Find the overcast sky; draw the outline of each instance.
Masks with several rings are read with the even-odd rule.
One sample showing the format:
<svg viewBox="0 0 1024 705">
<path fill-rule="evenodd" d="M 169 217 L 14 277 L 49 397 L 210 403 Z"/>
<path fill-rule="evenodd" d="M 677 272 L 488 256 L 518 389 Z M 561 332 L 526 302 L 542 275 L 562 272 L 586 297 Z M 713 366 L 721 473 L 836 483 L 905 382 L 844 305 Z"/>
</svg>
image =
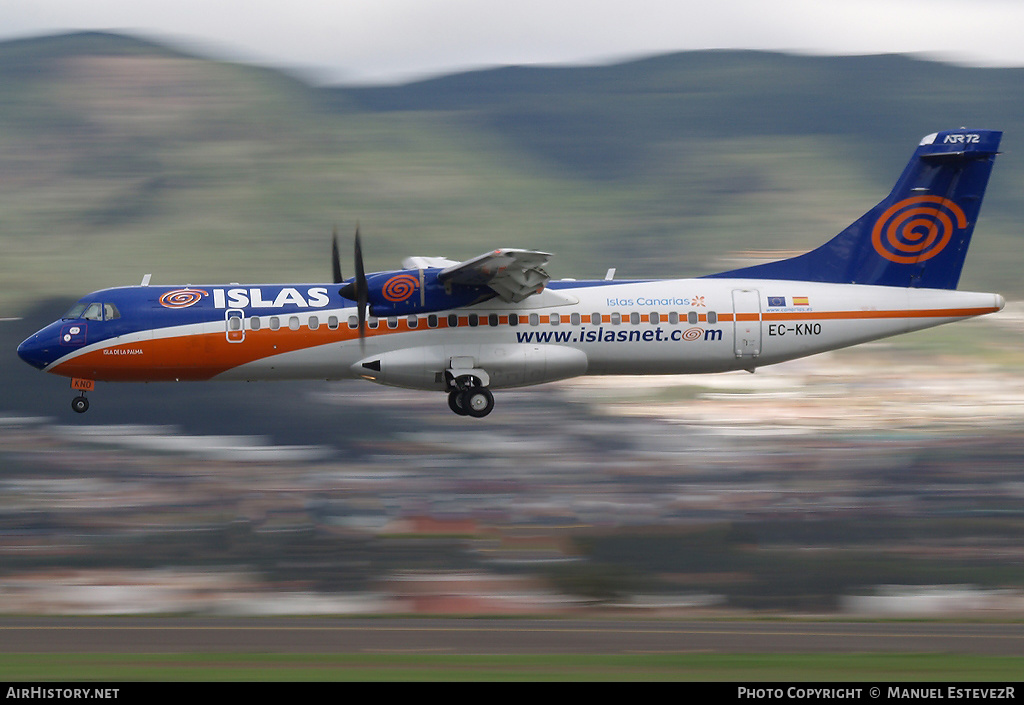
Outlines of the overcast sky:
<svg viewBox="0 0 1024 705">
<path fill-rule="evenodd" d="M 472 68 L 512 64 L 595 63 L 670 51 L 715 48 L 753 48 L 830 54 L 925 53 L 934 58 L 988 66 L 1024 66 L 1024 2 L 1018 0 L 543 0 L 176 0 L 0 0 L 0 40 L 87 29 L 123 32 L 166 41 L 207 55 L 304 71 L 324 83 L 394 82 Z"/>
</svg>

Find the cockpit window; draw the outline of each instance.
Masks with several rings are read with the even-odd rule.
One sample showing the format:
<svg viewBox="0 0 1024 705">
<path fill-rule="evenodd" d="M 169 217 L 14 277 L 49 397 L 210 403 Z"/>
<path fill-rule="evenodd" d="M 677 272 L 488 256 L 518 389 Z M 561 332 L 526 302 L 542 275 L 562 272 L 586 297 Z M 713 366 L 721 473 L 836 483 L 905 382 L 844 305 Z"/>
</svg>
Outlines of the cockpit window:
<svg viewBox="0 0 1024 705">
<path fill-rule="evenodd" d="M 80 318 L 87 305 L 86 303 L 79 302 L 72 306 L 63 317 L 65 319 L 75 319 Z"/>
<path fill-rule="evenodd" d="M 74 305 L 62 318 L 66 320 L 69 319 L 80 319 L 100 321 L 101 320 L 111 320 L 120 318 L 120 314 L 116 306 L 111 303 L 98 303 L 100 302 L 86 303 L 81 302 Z"/>
</svg>

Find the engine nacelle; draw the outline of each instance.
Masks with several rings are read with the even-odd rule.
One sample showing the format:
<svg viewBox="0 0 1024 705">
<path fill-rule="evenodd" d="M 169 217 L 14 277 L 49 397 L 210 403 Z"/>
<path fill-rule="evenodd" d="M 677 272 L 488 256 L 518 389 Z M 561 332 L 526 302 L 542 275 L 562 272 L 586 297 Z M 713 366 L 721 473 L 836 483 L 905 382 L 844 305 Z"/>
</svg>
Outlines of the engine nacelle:
<svg viewBox="0 0 1024 705">
<path fill-rule="evenodd" d="M 351 369 L 358 376 L 384 385 L 415 389 L 446 391 L 445 372 L 451 368 L 453 358 L 459 361 L 459 368 L 479 368 L 486 371 L 491 389 L 518 387 L 570 378 L 586 374 L 588 364 L 586 354 L 578 349 L 554 345 L 512 344 L 482 344 L 478 345 L 448 345 L 426 346 L 397 350 L 370 356 L 354 364 Z"/>
<path fill-rule="evenodd" d="M 377 317 L 397 316 L 420 313 L 427 313 L 463 307 L 493 298 L 496 292 L 486 286 L 450 285 L 446 286 L 438 281 L 439 268 L 421 270 L 401 270 L 371 274 L 367 276 L 368 301 L 370 314 Z"/>
</svg>

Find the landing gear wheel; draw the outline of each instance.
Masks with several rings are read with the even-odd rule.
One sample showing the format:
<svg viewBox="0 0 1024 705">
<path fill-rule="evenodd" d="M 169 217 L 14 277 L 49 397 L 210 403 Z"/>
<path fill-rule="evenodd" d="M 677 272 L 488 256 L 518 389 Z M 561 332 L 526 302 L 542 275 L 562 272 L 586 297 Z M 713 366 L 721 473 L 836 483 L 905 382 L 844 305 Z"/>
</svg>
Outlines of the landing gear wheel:
<svg viewBox="0 0 1024 705">
<path fill-rule="evenodd" d="M 456 414 L 462 416 L 468 415 L 468 410 L 463 404 L 463 396 L 464 392 L 460 390 L 452 390 L 448 396 L 448 403 L 451 410 Z"/>
<path fill-rule="evenodd" d="M 71 405 L 73 410 L 78 413 L 85 413 L 89 408 L 89 400 L 84 396 L 79 396 L 72 399 Z"/>
<path fill-rule="evenodd" d="M 462 406 L 471 417 L 480 418 L 487 416 L 494 408 L 494 399 L 492 394 L 486 387 L 475 387 L 466 390 L 462 393 L 461 402 Z"/>
</svg>

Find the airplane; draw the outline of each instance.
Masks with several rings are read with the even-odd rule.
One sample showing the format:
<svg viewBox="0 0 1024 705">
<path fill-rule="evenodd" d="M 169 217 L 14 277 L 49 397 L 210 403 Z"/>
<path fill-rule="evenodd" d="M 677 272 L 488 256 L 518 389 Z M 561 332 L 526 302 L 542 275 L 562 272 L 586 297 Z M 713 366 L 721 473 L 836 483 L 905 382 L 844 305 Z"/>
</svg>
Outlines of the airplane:
<svg viewBox="0 0 1024 705">
<path fill-rule="evenodd" d="M 960 128 L 924 136 L 889 195 L 824 245 L 799 256 L 690 279 L 615 281 L 612 269 L 604 280 L 552 280 L 545 269 L 551 254 L 503 247 L 462 262 L 432 257 L 409 257 L 398 270 L 366 274 L 358 225 L 355 238 L 355 276 L 343 280 L 335 231 L 332 283 L 256 285 L 233 284 L 154 286 L 147 274 L 139 286 L 109 288 L 84 296 L 63 316 L 20 343 L 18 356 L 37 369 L 71 378 L 74 412 L 87 412 L 96 381 L 190 381 L 207 380 L 362 379 L 384 385 L 446 393 L 450 410 L 461 416 L 484 418 L 494 409 L 493 390 L 534 385 L 586 375 L 686 374 L 746 370 L 999 311 L 1006 303 L 1000 294 L 960 291 L 956 289 L 1002 134 L 998 131 Z"/>
</svg>

